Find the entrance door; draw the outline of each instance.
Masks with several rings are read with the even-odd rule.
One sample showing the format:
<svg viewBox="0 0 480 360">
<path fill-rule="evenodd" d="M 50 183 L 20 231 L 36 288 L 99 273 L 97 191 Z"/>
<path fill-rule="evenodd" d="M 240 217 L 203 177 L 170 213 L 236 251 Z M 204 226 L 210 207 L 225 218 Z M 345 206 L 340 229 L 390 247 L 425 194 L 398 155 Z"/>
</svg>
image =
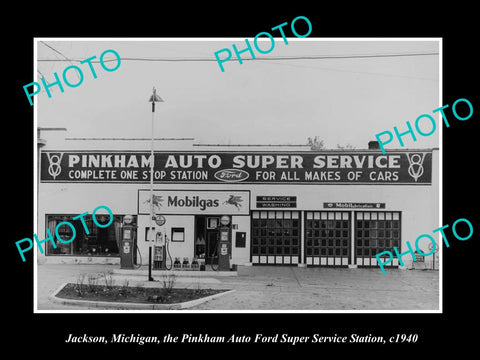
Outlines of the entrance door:
<svg viewBox="0 0 480 360">
<path fill-rule="evenodd" d="M 213 230 L 208 229 L 206 233 L 206 258 L 205 260 L 206 264 L 210 264 L 217 265 L 218 263 L 218 231 L 217 229 Z"/>
</svg>

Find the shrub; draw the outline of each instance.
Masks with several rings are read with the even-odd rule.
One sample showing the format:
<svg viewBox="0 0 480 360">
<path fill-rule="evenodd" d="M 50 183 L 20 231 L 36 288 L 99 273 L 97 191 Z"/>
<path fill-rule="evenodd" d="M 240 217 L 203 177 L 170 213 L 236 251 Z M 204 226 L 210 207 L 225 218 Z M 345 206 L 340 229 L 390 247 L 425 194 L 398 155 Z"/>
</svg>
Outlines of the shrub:
<svg viewBox="0 0 480 360">
<path fill-rule="evenodd" d="M 97 279 L 96 275 L 90 274 L 92 275 L 88 275 L 87 279 L 88 287 L 88 291 L 91 292 L 95 292 L 97 283 L 98 283 L 98 279 Z"/>
<path fill-rule="evenodd" d="M 83 296 L 83 295 L 85 291 L 84 278 L 85 280 L 85 274 L 81 274 L 77 276 L 77 278 L 75 288 L 76 291 L 79 296 Z"/>
<path fill-rule="evenodd" d="M 115 281 L 113 278 L 111 273 L 109 273 L 105 272 L 104 275 L 105 285 L 107 289 L 112 289 L 114 285 Z"/>
<path fill-rule="evenodd" d="M 163 291 L 168 294 L 171 293 L 172 290 L 176 281 L 176 275 L 174 274 L 170 274 L 168 275 L 163 275 Z"/>
</svg>

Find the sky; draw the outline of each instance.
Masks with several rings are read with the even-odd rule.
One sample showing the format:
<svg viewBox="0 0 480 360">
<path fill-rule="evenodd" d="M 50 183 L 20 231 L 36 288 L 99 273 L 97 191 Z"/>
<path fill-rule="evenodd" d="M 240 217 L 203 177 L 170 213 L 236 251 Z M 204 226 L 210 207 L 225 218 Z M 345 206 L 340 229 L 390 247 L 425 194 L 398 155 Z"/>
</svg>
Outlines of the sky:
<svg viewBox="0 0 480 360">
<path fill-rule="evenodd" d="M 37 61 L 36 82 L 43 76 L 49 82 L 54 82 L 54 71 L 61 77 L 64 69 L 73 64 L 83 69 L 84 81 L 76 88 L 65 86 L 63 94 L 57 86 L 51 87 L 52 97 L 48 98 L 44 90 L 33 98 L 37 108 L 37 122 L 40 127 L 67 127 L 67 137 L 128 137 L 151 138 L 151 105 L 148 101 L 154 86 L 164 102 L 157 105 L 155 116 L 155 137 L 193 137 L 198 143 L 213 144 L 307 144 L 307 138 L 317 136 L 324 141 L 327 148 L 350 145 L 358 149 L 366 149 L 369 141 L 375 140 L 375 134 L 388 130 L 393 131 L 393 126 L 406 130 L 406 121 L 413 123 L 420 114 L 431 114 L 438 121 L 438 114 L 433 115 L 432 110 L 441 106 L 439 76 L 441 55 L 354 58 L 306 59 L 279 60 L 280 57 L 335 56 L 422 53 L 439 53 L 439 42 L 435 39 L 412 40 L 372 39 L 356 40 L 312 38 L 288 38 L 287 45 L 280 36 L 269 54 L 259 54 L 252 45 L 257 58 L 239 64 L 235 56 L 223 64 L 225 72 L 213 61 L 143 61 L 138 59 L 215 59 L 215 52 L 228 47 L 233 54 L 232 43 L 240 49 L 245 48 L 245 38 L 213 39 L 121 39 L 37 39 L 37 60 L 63 60 L 59 61 Z M 111 72 L 104 71 L 98 62 L 94 64 L 98 78 L 94 80 L 87 64 L 80 65 L 77 61 L 100 55 L 108 49 L 116 50 L 122 60 L 119 68 Z M 438 129 L 431 137 L 418 137 L 417 143 L 404 136 L 405 148 L 425 148 L 438 147 Z M 74 71 L 68 71 L 71 83 L 78 81 Z M 267 37 L 266 42 L 259 42 L 261 48 L 268 49 L 271 44 Z M 241 58 L 252 58 L 247 51 Z M 114 62 L 105 64 L 113 68 Z M 389 147 L 399 148 L 398 143 Z M 425 132 L 429 124 L 424 124 Z"/>
</svg>

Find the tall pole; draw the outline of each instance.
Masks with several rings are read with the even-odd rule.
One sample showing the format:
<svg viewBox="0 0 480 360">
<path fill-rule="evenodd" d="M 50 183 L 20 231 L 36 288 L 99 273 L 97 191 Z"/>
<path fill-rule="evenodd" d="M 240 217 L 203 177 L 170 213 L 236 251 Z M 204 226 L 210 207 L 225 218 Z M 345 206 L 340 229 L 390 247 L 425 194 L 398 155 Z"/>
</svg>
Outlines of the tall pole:
<svg viewBox="0 0 480 360">
<path fill-rule="evenodd" d="M 153 229 L 153 217 L 154 213 L 153 208 L 153 188 L 154 166 L 154 122 L 155 106 L 155 102 L 163 102 L 163 100 L 160 96 L 156 95 L 156 90 L 153 86 L 153 93 L 149 100 L 152 104 L 151 130 L 151 144 L 150 167 L 150 208 L 149 231 L 146 233 L 150 236 L 149 243 L 149 250 L 148 273 L 148 281 L 154 281 L 154 280 L 151 274 L 152 268 L 152 251 L 154 238 Z"/>
<path fill-rule="evenodd" d="M 151 144 L 150 167 L 150 208 L 149 227 L 149 231 L 147 232 L 149 235 L 149 262 L 148 267 L 149 265 L 148 276 L 148 281 L 152 281 L 154 280 L 151 274 L 152 266 L 152 257 L 153 237 L 154 239 L 153 232 L 153 189 L 154 155 L 154 121 L 155 105 L 155 101 L 152 101 L 152 106 L 151 129 Z"/>
</svg>

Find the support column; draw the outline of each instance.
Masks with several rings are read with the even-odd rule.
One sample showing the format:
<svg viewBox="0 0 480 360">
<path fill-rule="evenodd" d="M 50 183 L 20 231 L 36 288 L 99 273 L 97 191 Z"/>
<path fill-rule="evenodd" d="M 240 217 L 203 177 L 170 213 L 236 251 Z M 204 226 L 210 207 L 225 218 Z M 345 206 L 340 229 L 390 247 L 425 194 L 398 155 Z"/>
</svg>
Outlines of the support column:
<svg viewBox="0 0 480 360">
<path fill-rule="evenodd" d="M 307 268 L 307 265 L 304 260 L 305 250 L 305 241 L 304 230 L 305 212 L 303 211 L 299 211 L 300 217 L 299 227 L 300 235 L 300 260 L 298 266 L 299 267 Z"/>
<path fill-rule="evenodd" d="M 350 264 L 347 266 L 350 268 L 357 268 L 357 266 L 355 262 L 355 211 L 350 211 L 351 220 L 350 243 L 351 247 L 350 260 Z"/>
</svg>

